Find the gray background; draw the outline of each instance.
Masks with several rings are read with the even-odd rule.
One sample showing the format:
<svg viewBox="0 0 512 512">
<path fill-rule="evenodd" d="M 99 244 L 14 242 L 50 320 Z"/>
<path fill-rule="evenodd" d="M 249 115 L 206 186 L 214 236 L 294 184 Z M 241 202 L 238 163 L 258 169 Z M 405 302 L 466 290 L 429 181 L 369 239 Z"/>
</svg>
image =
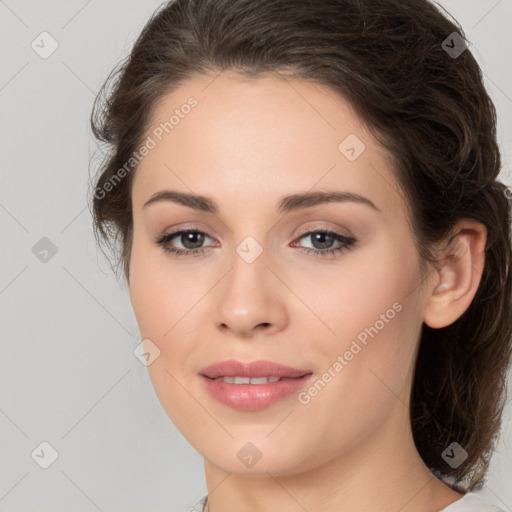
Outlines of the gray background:
<svg viewBox="0 0 512 512">
<path fill-rule="evenodd" d="M 140 339 L 126 288 L 119 285 L 95 243 L 86 198 L 89 176 L 89 161 L 96 150 L 87 125 L 94 95 L 110 70 L 129 50 L 133 41 L 160 1 L 110 0 L 42 1 L 0 0 L 0 50 L 1 162 L 0 217 L 3 244 L 0 271 L 0 305 L 3 348 L 0 363 L 0 512 L 71 511 L 185 511 L 206 493 L 202 459 L 170 422 L 154 394 L 147 370 L 131 353 Z M 502 180 L 511 186 L 512 112 L 511 30 L 512 0 L 486 1 L 445 0 L 440 3 L 462 23 L 499 114 L 499 137 L 503 153 Z M 512 389 L 505 413 L 503 429 L 484 494 L 507 510 L 512 510 L 512 462 Z M 56 51 L 44 60 L 30 45 L 45 30 L 59 43 Z M 46 470 L 39 466 L 51 452 L 38 446 L 45 440 L 58 452 L 58 459 Z M 46 263 L 40 260 L 42 249 L 49 249 Z M 50 240 L 57 251 L 53 256 L 45 237 Z"/>
</svg>

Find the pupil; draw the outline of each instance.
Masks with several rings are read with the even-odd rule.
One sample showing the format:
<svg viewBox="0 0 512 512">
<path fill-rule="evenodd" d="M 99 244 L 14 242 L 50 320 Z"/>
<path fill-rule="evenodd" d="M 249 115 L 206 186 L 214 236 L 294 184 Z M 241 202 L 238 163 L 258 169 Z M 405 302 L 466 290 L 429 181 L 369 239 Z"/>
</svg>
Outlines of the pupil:
<svg viewBox="0 0 512 512">
<path fill-rule="evenodd" d="M 182 242 L 185 248 L 189 249 L 193 249 L 201 247 L 204 237 L 205 236 L 201 233 L 193 232 L 189 233 L 186 233 L 182 234 Z M 194 238 L 198 238 L 199 239 L 194 242 Z M 191 242 L 192 246 L 187 245 Z M 198 244 L 196 245 L 193 244 Z"/>
</svg>

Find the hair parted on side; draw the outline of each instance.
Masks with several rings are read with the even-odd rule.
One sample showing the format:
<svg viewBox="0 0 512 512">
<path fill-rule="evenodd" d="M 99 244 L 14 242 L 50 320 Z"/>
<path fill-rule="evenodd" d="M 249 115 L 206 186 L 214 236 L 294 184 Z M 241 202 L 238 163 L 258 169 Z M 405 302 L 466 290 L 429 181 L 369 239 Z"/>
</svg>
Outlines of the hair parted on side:
<svg viewBox="0 0 512 512">
<path fill-rule="evenodd" d="M 280 77 L 305 79 L 328 87 L 349 101 L 376 139 L 393 155 L 393 168 L 409 205 L 411 224 L 421 262 L 435 263 L 434 245 L 452 236 L 455 223 L 462 219 L 475 219 L 487 227 L 486 262 L 478 291 L 467 311 L 449 327 L 433 329 L 423 324 L 411 395 L 410 422 L 418 452 L 431 471 L 454 488 L 476 489 L 482 486 L 500 429 L 512 343 L 511 205 L 507 188 L 497 180 L 501 166 L 497 142 L 495 108 L 484 87 L 481 71 L 469 48 L 454 59 L 441 45 L 452 32 L 465 33 L 428 0 L 205 0 L 171 0 L 155 12 L 135 42 L 132 51 L 107 78 L 96 99 L 91 117 L 92 133 L 108 150 L 94 183 L 94 196 L 90 199 L 96 239 L 116 252 L 128 283 L 133 224 L 130 192 L 136 167 L 106 193 L 106 185 L 140 145 L 158 101 L 176 87 L 198 75 L 230 70 L 251 78 L 266 74 Z M 469 455 L 459 467 L 451 468 L 441 454 L 455 440 Z"/>
</svg>

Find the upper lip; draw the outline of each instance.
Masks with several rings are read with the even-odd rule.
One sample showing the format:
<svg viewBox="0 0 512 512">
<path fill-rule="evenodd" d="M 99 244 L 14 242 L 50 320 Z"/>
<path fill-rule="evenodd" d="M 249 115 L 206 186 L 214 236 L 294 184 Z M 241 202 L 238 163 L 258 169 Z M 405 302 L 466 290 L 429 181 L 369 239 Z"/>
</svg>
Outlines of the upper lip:
<svg viewBox="0 0 512 512">
<path fill-rule="evenodd" d="M 210 378 L 214 378 L 226 376 L 256 377 L 267 377 L 271 376 L 280 377 L 300 377 L 312 373 L 311 371 L 294 368 L 270 361 L 266 360 L 260 360 L 243 362 L 232 359 L 218 362 L 204 368 L 200 372 L 200 374 Z"/>
</svg>

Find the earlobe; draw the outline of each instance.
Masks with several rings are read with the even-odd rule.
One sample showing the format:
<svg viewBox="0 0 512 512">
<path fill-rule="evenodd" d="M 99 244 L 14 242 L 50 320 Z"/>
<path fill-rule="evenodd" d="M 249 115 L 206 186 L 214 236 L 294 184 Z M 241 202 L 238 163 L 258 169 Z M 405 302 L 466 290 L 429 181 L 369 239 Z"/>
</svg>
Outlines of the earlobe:
<svg viewBox="0 0 512 512">
<path fill-rule="evenodd" d="M 485 249 L 487 234 L 487 229 L 481 222 L 465 219 L 457 224 L 454 236 L 443 251 L 440 257 L 438 266 L 434 272 L 437 279 L 433 279 L 434 283 L 429 292 L 424 311 L 424 323 L 433 328 L 446 327 L 454 322 L 464 313 L 471 303 L 479 286 L 485 263 Z"/>
</svg>

